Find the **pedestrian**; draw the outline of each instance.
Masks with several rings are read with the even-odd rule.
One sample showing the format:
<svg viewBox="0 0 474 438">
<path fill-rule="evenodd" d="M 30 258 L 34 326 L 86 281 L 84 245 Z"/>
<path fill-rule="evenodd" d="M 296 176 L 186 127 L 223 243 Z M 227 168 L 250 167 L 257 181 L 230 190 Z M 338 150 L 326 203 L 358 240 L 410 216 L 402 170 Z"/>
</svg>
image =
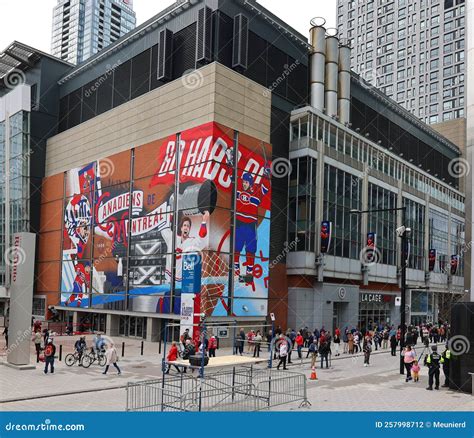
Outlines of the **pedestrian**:
<svg viewBox="0 0 474 438">
<path fill-rule="evenodd" d="M 178 348 L 176 342 L 172 342 L 172 344 L 169 353 L 168 351 L 167 360 L 169 362 L 174 362 L 177 360 L 178 356 Z M 168 366 L 166 371 L 165 374 L 169 374 L 171 368 L 171 364 L 168 363 Z M 179 368 L 176 364 L 173 364 L 173 365 L 179 373 L 181 372 Z M 119 373 L 120 375 L 120 371 L 119 369 Z"/>
<path fill-rule="evenodd" d="M 411 345 L 407 345 L 402 352 L 402 356 L 404 357 L 404 363 L 407 374 L 406 381 L 407 382 L 412 379 L 411 372 L 411 368 L 413 364 L 413 363 L 416 359 L 416 354 L 414 350 L 415 349 L 412 349 Z"/>
<path fill-rule="evenodd" d="M 359 343 L 360 341 L 360 337 L 358 332 L 355 332 L 353 336 L 354 344 L 354 353 L 358 353 L 360 351 L 360 347 Z"/>
<path fill-rule="evenodd" d="M 8 327 L 6 326 L 4 327 L 3 336 L 4 336 L 6 345 L 5 344 L 5 349 L 8 349 Z"/>
<path fill-rule="evenodd" d="M 396 356 L 396 351 L 398 342 L 394 333 L 390 338 L 391 354 L 391 356 Z"/>
<path fill-rule="evenodd" d="M 43 345 L 46 346 L 48 342 L 49 335 L 49 331 L 48 329 L 44 329 L 43 332 Z"/>
<path fill-rule="evenodd" d="M 418 360 L 414 360 L 413 365 L 412 363 L 411 371 L 412 377 L 414 382 L 418 382 L 419 380 L 420 364 L 419 366 Z"/>
<path fill-rule="evenodd" d="M 243 328 L 241 328 L 238 335 L 237 334 L 236 345 L 236 349 L 238 353 L 242 356 L 242 355 L 244 351 L 244 345 L 246 337 L 245 332 Z"/>
<path fill-rule="evenodd" d="M 370 365 L 370 357 L 372 349 L 372 342 L 370 336 L 365 336 L 363 345 L 364 361 L 364 367 L 366 367 Z"/>
<path fill-rule="evenodd" d="M 48 368 L 50 368 L 50 371 L 52 375 L 54 372 L 54 363 L 56 350 L 56 346 L 55 346 L 52 338 L 48 338 L 47 343 L 44 350 L 45 361 L 45 365 L 44 374 L 48 374 Z"/>
<path fill-rule="evenodd" d="M 261 343 L 263 339 L 261 334 L 260 331 L 257 331 L 255 335 L 254 342 L 254 352 L 253 357 L 260 357 L 260 355 Z"/>
<path fill-rule="evenodd" d="M 106 365 L 105 369 L 103 373 L 104 375 L 107 374 L 110 365 L 112 365 L 117 369 L 118 373 L 118 375 L 121 375 L 121 371 L 118 365 L 117 366 L 118 359 L 118 355 L 113 343 L 108 343 L 106 349 Z M 176 347 L 176 351 L 177 353 L 177 349 Z"/>
<path fill-rule="evenodd" d="M 341 354 L 339 353 L 341 338 L 340 340 L 340 336 L 337 332 L 334 334 L 334 338 L 333 340 L 335 348 L 335 357 L 339 356 Z"/>
<path fill-rule="evenodd" d="M 295 337 L 295 341 L 297 348 L 298 357 L 301 361 L 302 357 L 302 350 L 304 343 L 304 339 L 300 332 L 298 332 L 296 338 Z"/>
<path fill-rule="evenodd" d="M 281 365 L 283 365 L 283 370 L 287 370 L 286 364 L 287 362 L 288 347 L 288 342 L 284 335 L 280 335 L 279 343 L 278 347 L 279 353 L 279 362 L 277 366 L 278 371 L 279 370 Z"/>
<path fill-rule="evenodd" d="M 445 383 L 441 386 L 444 387 L 449 387 L 450 377 L 449 378 L 450 363 L 451 353 L 448 344 L 446 344 L 446 348 L 442 355 L 440 362 L 441 363 L 443 368 L 443 372 L 445 376 Z"/>
<path fill-rule="evenodd" d="M 325 338 L 322 338 L 322 342 L 320 343 L 318 351 L 321 358 L 321 370 L 323 367 L 324 361 L 326 362 L 326 366 L 327 370 L 329 368 L 328 361 L 329 349 L 329 345 Z"/>
<path fill-rule="evenodd" d="M 349 332 L 347 326 L 344 331 L 342 339 L 343 341 L 343 354 L 347 354 L 349 352 L 348 345 L 348 334 Z"/>
<path fill-rule="evenodd" d="M 183 351 L 182 358 L 185 360 L 189 360 L 190 356 L 194 355 L 195 353 L 195 347 L 190 338 L 186 339 L 185 344 Z M 184 367 L 183 369 L 183 373 L 186 373 L 188 367 Z M 194 372 L 194 370 L 192 367 L 192 372 Z"/>
<path fill-rule="evenodd" d="M 42 337 L 40 332 L 38 330 L 34 335 L 33 340 L 35 347 L 37 359 L 37 363 L 41 362 L 40 361 L 41 345 Z"/>
<path fill-rule="evenodd" d="M 440 364 L 442 357 L 437 351 L 437 347 L 438 346 L 434 345 L 430 348 L 432 349 L 432 353 L 425 357 L 425 363 L 429 368 L 428 377 L 429 375 L 429 382 L 427 390 L 433 390 L 433 384 L 435 381 L 435 389 L 439 391 Z"/>
<path fill-rule="evenodd" d="M 384 350 L 388 348 L 389 334 L 388 328 L 383 331 L 382 338 L 383 340 L 382 345 L 382 349 L 384 349 Z"/>
<path fill-rule="evenodd" d="M 350 331 L 347 336 L 348 336 L 348 353 L 350 354 L 354 354 L 354 340 L 353 335 Z"/>
<path fill-rule="evenodd" d="M 215 354 L 217 347 L 217 340 L 215 336 L 213 335 L 212 335 L 209 340 L 208 345 L 209 357 L 216 357 L 216 354 Z"/>
<path fill-rule="evenodd" d="M 247 334 L 248 349 L 247 351 L 249 354 L 253 352 L 254 346 L 254 340 L 255 334 L 254 330 L 250 330 Z"/>
<path fill-rule="evenodd" d="M 316 365 L 318 350 L 317 339 L 314 338 L 312 343 L 309 345 L 308 350 L 308 354 L 311 353 L 311 367 L 315 367 Z"/>
</svg>

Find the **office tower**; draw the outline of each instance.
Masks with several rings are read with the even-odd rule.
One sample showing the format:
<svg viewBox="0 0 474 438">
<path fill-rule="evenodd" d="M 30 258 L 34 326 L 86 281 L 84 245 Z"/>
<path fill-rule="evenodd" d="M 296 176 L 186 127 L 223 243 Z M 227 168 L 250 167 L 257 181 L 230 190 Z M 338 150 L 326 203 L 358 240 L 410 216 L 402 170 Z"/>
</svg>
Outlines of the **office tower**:
<svg viewBox="0 0 474 438">
<path fill-rule="evenodd" d="M 133 9 L 133 0 L 58 0 L 58 3 L 54 9 L 53 16 L 52 45 L 52 54 L 61 59 L 76 64 L 81 63 L 131 30 L 135 28 L 136 22 L 136 15 Z"/>
</svg>

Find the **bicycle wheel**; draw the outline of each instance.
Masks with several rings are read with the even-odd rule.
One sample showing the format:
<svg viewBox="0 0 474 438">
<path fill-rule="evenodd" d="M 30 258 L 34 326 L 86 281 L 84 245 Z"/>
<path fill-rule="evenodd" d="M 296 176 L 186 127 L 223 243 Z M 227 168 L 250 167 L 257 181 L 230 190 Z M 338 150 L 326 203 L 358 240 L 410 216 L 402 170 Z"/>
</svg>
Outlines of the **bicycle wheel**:
<svg viewBox="0 0 474 438">
<path fill-rule="evenodd" d="M 66 365 L 70 367 L 74 365 L 76 361 L 76 358 L 74 354 L 70 353 L 65 356 L 65 361 Z"/>
<path fill-rule="evenodd" d="M 89 355 L 84 355 L 82 358 L 82 366 L 85 368 L 89 368 L 92 363 L 95 360 Z"/>
<path fill-rule="evenodd" d="M 104 367 L 106 364 L 106 359 L 105 355 L 101 355 L 98 360 L 99 366 Z"/>
</svg>

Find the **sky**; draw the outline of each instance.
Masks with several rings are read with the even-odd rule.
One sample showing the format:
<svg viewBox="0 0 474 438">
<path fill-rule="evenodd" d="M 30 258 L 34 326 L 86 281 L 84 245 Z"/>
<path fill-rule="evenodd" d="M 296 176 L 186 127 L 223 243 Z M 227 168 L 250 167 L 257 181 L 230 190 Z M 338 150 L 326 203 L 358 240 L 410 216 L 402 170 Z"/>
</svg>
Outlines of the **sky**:
<svg viewBox="0 0 474 438">
<path fill-rule="evenodd" d="M 52 15 L 53 7 L 57 4 L 57 0 L 0 0 L 0 51 L 4 50 L 10 43 L 16 40 L 50 54 Z M 327 20 L 327 27 L 335 27 L 336 21 L 336 0 L 258 0 L 262 5 L 305 36 L 308 35 L 311 17 L 322 16 Z M 134 0 L 134 9 L 137 14 L 137 26 L 158 13 L 166 7 L 174 3 L 174 0 Z"/>
</svg>

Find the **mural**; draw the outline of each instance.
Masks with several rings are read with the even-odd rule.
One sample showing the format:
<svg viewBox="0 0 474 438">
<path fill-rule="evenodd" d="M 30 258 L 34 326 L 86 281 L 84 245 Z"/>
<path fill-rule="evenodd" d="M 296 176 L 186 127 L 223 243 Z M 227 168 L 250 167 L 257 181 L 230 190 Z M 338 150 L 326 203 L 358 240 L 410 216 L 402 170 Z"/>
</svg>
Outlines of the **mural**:
<svg viewBox="0 0 474 438">
<path fill-rule="evenodd" d="M 239 133 L 237 148 L 233 130 L 213 122 L 182 132 L 178 147 L 175 135 L 97 161 L 67 172 L 65 190 L 61 303 L 73 307 L 92 307 L 146 312 L 182 314 L 181 297 L 184 258 L 189 269 L 191 256 L 198 258 L 200 288 L 186 298 L 188 314 L 190 301 L 194 303 L 194 311 L 211 316 L 265 316 L 267 312 L 271 192 L 270 169 L 271 146 Z"/>
</svg>

